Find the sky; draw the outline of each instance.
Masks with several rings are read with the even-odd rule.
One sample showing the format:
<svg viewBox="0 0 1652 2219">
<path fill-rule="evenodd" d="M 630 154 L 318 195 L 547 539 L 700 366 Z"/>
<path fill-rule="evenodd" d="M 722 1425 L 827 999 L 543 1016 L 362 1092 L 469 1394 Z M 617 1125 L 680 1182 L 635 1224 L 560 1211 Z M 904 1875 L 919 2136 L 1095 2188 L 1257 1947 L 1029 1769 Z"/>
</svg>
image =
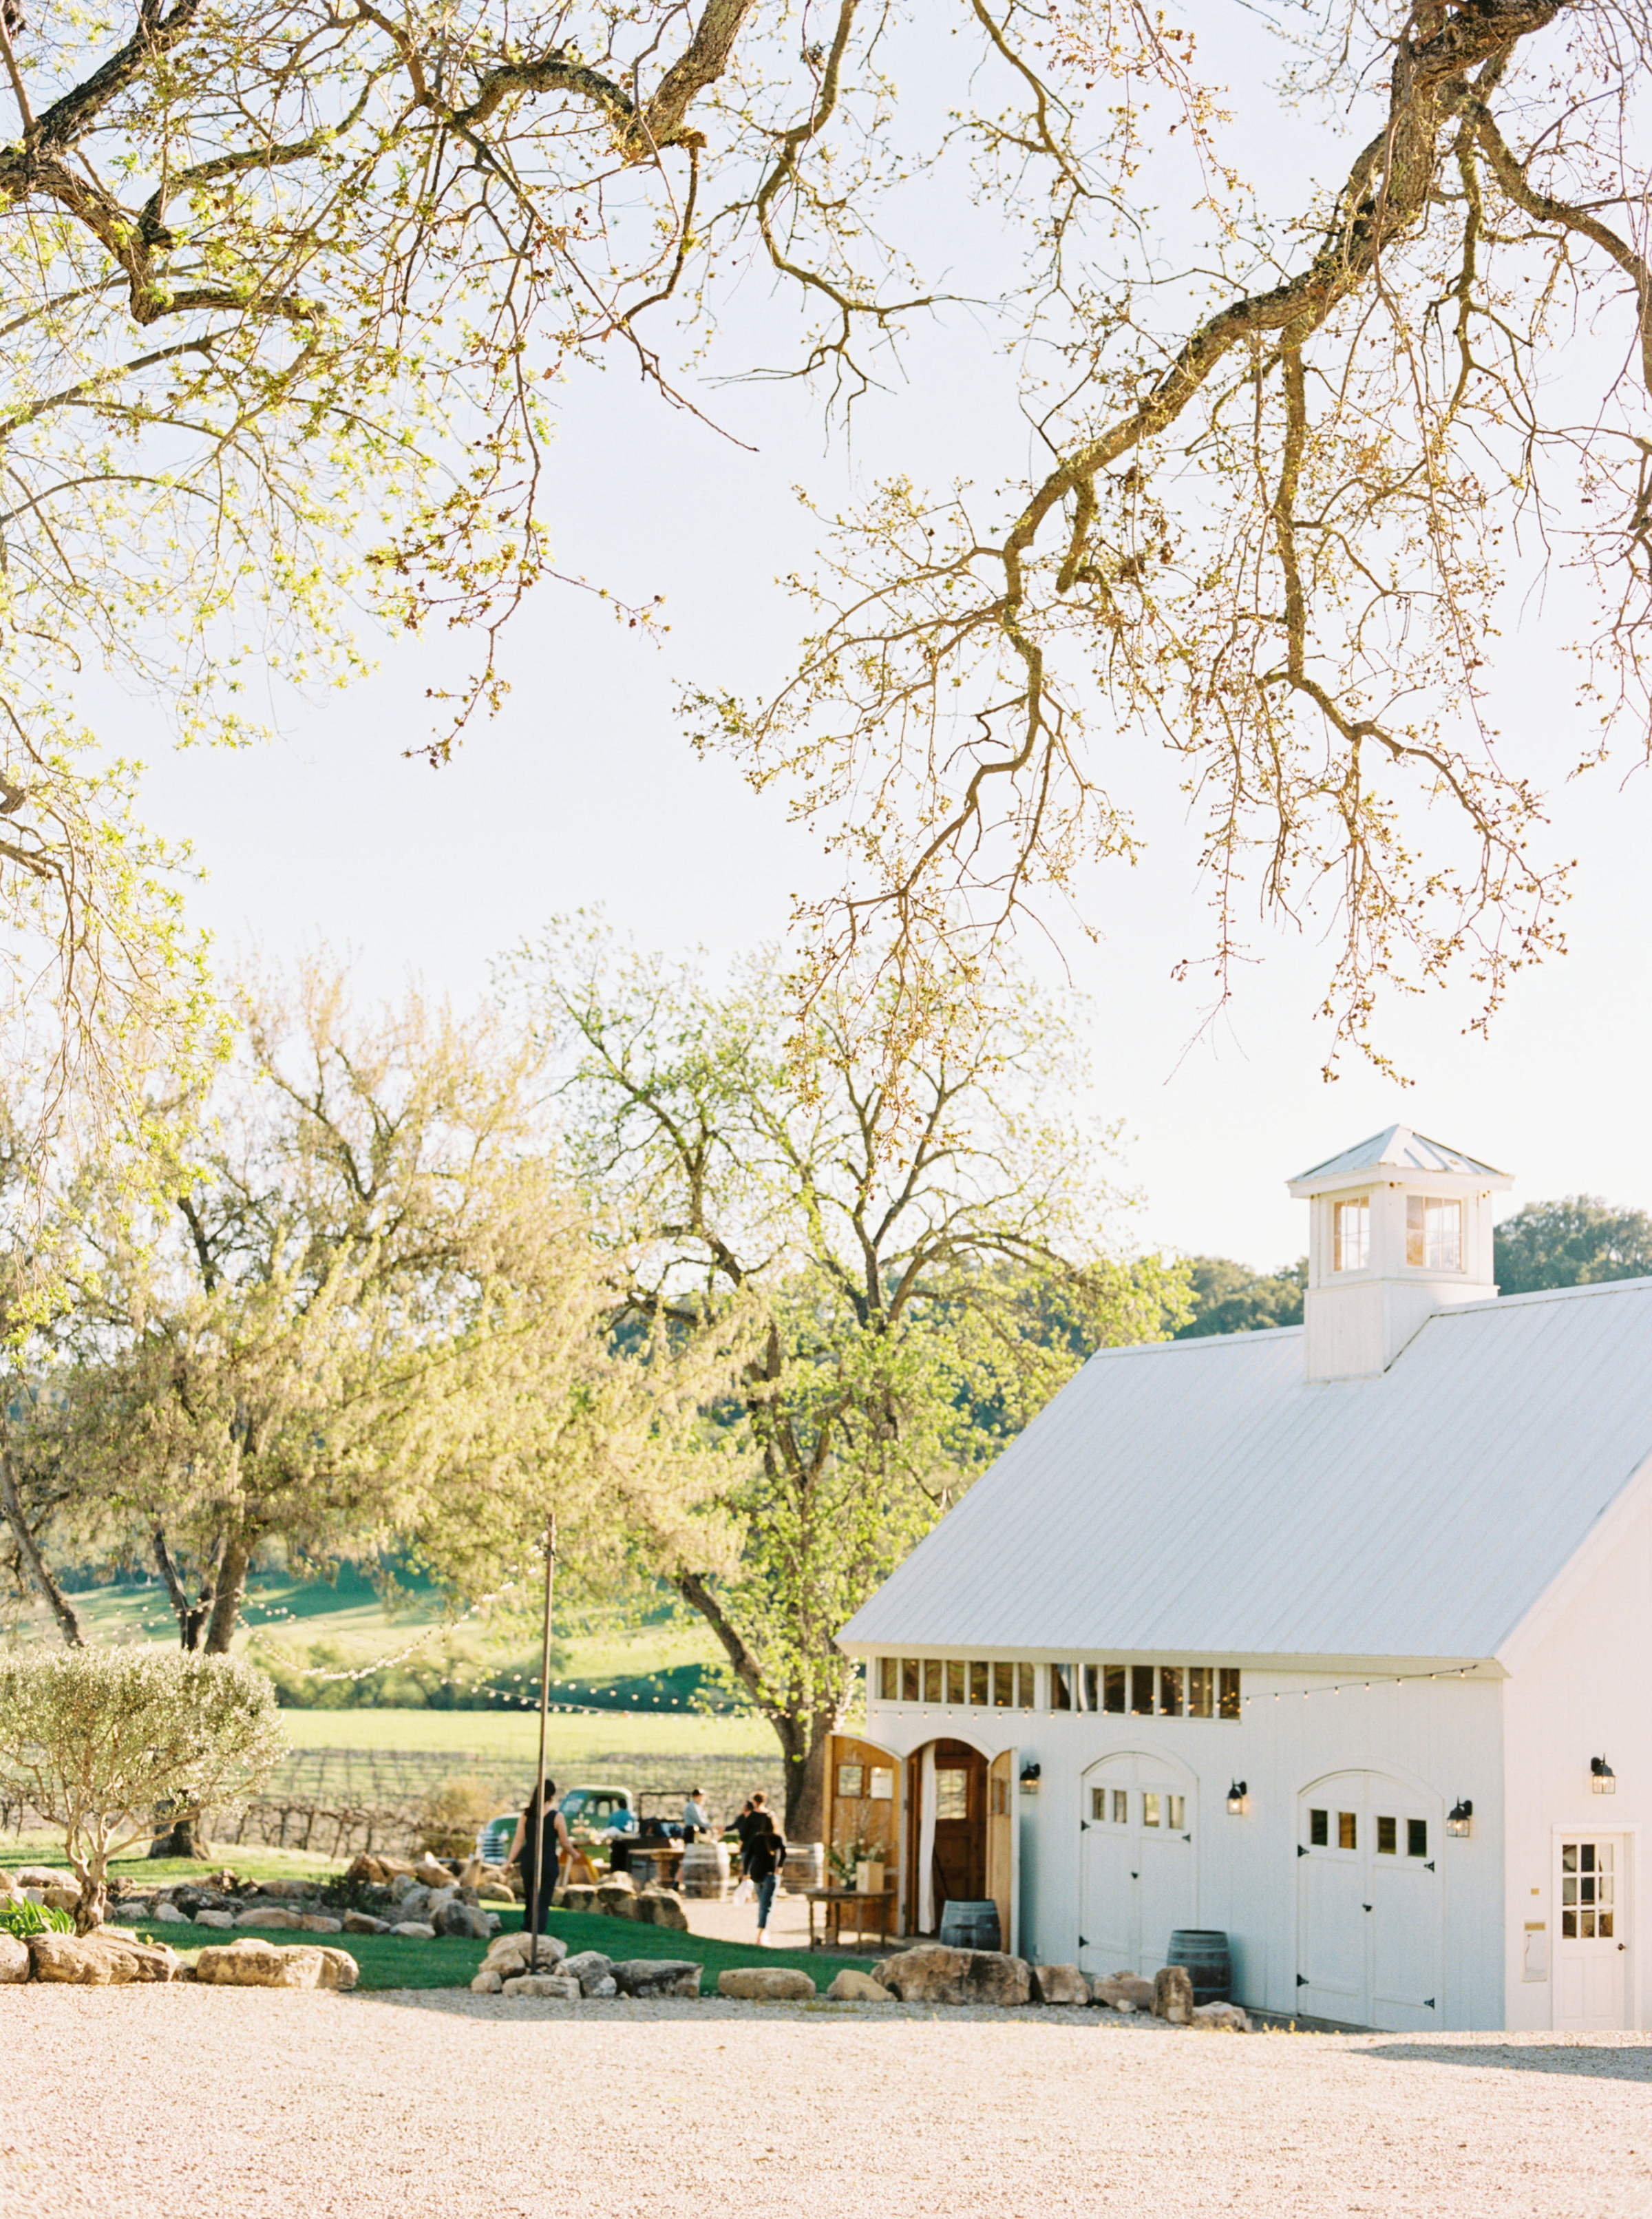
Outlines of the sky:
<svg viewBox="0 0 1652 2219">
<path fill-rule="evenodd" d="M 798 388 L 705 388 L 705 406 L 744 445 L 661 405 L 618 364 L 564 388 L 553 502 L 559 563 L 640 599 L 662 593 L 670 632 L 656 644 L 615 625 L 599 602 L 566 588 L 541 587 L 511 643 L 509 701 L 439 772 L 406 755 L 425 734 L 425 687 L 444 666 L 441 645 L 388 647 L 378 675 L 350 692 L 288 710 L 283 738 L 262 751 L 169 753 L 145 704 L 129 704 L 130 738 L 149 762 L 145 811 L 158 830 L 190 839 L 205 877 L 190 898 L 227 967 L 253 953 L 277 960 L 322 944 L 351 954 L 365 985 L 390 993 L 409 977 L 463 1002 L 485 990 L 491 960 L 560 914 L 593 908 L 643 947 L 705 950 L 713 967 L 785 934 L 790 903 L 831 883 L 808 834 L 786 823 L 783 797 L 752 794 L 730 763 L 693 756 L 674 711 L 677 684 L 696 679 L 752 692 L 783 665 L 799 619 L 776 580 L 808 558 L 811 537 L 792 489 L 800 482 L 831 506 L 892 464 L 936 484 L 959 475 L 985 482 L 1027 458 L 1003 357 L 983 320 L 956 309 L 915 339 L 895 389 L 870 401 L 849 444 L 830 445 Z M 1488 1040 L 1468 1030 L 1475 1006 L 1467 985 L 1388 1010 L 1382 1039 L 1413 1084 L 1403 1089 L 1347 1057 L 1334 1084 L 1321 1078 L 1326 1041 L 1314 1018 L 1329 964 L 1319 942 L 1259 926 L 1234 1002 L 1207 1026 L 1200 983 L 1176 984 L 1172 967 L 1204 949 L 1210 927 L 1183 804 L 1162 765 L 1133 767 L 1147 854 L 1086 884 L 1083 901 L 1099 940 L 1063 929 L 1059 948 L 1029 936 L 1025 960 L 1085 998 L 1095 1060 L 1086 1114 L 1121 1123 L 1120 1184 L 1142 1197 L 1121 1238 L 1271 1267 L 1303 1252 L 1307 1218 L 1283 1182 L 1382 1126 L 1400 1121 L 1514 1173 L 1519 1201 L 1581 1190 L 1652 1208 L 1647 1133 L 1652 1067 L 1643 951 L 1652 945 L 1652 777 L 1608 770 L 1555 797 L 1553 852 L 1578 857 L 1566 958 L 1520 976 Z M 1554 651 L 1563 615 L 1552 607 L 1513 623 L 1499 647 L 1515 741 L 1559 764 L 1578 753 Z M 1250 152 L 1277 203 L 1297 204 L 1302 158 L 1332 175 L 1345 152 L 1320 123 L 1276 119 Z M 755 293 L 748 305 L 754 352 L 769 305 Z M 953 217 L 918 205 L 919 232 Z"/>
</svg>

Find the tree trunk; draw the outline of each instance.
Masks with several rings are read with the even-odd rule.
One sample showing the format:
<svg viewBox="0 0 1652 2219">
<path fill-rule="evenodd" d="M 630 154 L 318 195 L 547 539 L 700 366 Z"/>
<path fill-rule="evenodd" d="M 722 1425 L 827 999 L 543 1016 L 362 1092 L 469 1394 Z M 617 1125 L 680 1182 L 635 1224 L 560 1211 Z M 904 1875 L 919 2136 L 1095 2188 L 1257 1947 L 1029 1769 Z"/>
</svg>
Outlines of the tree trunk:
<svg viewBox="0 0 1652 2219">
<path fill-rule="evenodd" d="M 74 1912 L 75 1930 L 78 1935 L 87 1935 L 101 1928 L 105 1922 L 108 1899 L 107 1871 L 100 1868 L 95 1877 L 90 1866 L 79 1858 L 71 1855 L 80 1886 L 80 1898 Z"/>
<path fill-rule="evenodd" d="M 210 1860 L 214 1853 L 202 1830 L 202 1815 L 197 1808 L 187 1807 L 165 1812 L 158 1822 L 161 1829 L 152 1842 L 147 1855 L 152 1858 L 167 1857 L 203 1862 Z"/>
<path fill-rule="evenodd" d="M 239 1530 L 228 1538 L 219 1569 L 217 1583 L 203 1646 L 207 1654 L 228 1654 L 237 1625 L 253 1549 L 252 1538 Z"/>
<path fill-rule="evenodd" d="M 57 1619 L 67 1645 L 84 1645 L 77 1613 L 51 1573 L 24 1516 L 9 1444 L 0 1444 L 0 1505 L 35 1582 Z"/>
<path fill-rule="evenodd" d="M 817 1720 L 806 1746 L 793 1756 L 789 1751 L 786 1782 L 786 1815 L 783 1831 L 787 1841 L 827 1843 L 827 1768 L 832 1722 Z"/>
</svg>

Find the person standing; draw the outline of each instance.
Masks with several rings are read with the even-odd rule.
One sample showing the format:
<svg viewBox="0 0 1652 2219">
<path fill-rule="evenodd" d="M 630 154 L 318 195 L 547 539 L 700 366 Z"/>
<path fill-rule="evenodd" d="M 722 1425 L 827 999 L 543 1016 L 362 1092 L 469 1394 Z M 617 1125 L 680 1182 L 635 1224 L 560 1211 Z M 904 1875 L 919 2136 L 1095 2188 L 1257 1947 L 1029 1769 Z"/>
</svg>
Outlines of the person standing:
<svg viewBox="0 0 1652 2219">
<path fill-rule="evenodd" d="M 682 1830 L 685 1841 L 692 1842 L 703 1834 L 709 1838 L 714 1831 L 705 1802 L 705 1790 L 698 1787 L 693 1788 L 685 1805 L 682 1816 Z"/>
<path fill-rule="evenodd" d="M 754 1814 L 761 1829 L 752 1832 L 747 1846 L 744 1859 L 744 1870 L 755 1885 L 757 1907 L 757 1945 L 769 1947 L 767 1930 L 779 1878 L 786 1854 L 786 1846 L 766 1810 Z"/>
<path fill-rule="evenodd" d="M 506 1868 L 519 1863 L 524 1886 L 524 1931 L 531 1930 L 536 1873 L 542 1873 L 539 1904 L 539 1932 L 548 1931 L 547 1918 L 559 1876 L 561 1855 L 572 1855 L 572 1846 L 564 1819 L 555 1801 L 556 1782 L 545 1781 L 546 1805 L 543 1815 L 539 1810 L 537 1788 L 520 1815 L 506 1858 Z"/>
</svg>

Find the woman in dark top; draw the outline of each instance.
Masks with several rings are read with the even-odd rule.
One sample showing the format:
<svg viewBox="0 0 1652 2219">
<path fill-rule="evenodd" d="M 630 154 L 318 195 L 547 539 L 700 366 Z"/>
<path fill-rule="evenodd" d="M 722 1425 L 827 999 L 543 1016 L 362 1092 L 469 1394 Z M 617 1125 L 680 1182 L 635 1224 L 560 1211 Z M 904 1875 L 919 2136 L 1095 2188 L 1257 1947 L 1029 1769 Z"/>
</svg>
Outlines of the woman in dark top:
<svg viewBox="0 0 1652 2219">
<path fill-rule="evenodd" d="M 753 1814 L 759 1823 L 748 1837 L 743 1861 L 744 1871 L 755 1886 L 758 1919 L 757 1946 L 769 1946 L 767 1930 L 780 1872 L 786 1853 L 786 1845 L 766 1811 Z"/>
<path fill-rule="evenodd" d="M 536 1872 L 542 1872 L 539 1911 L 539 1931 L 548 1931 L 546 1921 L 559 1876 L 560 1855 L 571 1853 L 571 1843 L 564 1819 L 555 1802 L 556 1782 L 545 1781 L 546 1808 L 543 1818 L 538 1811 L 537 1790 L 520 1815 L 507 1856 L 506 1868 L 519 1862 L 524 1885 L 524 1931 L 531 1930 Z"/>
</svg>

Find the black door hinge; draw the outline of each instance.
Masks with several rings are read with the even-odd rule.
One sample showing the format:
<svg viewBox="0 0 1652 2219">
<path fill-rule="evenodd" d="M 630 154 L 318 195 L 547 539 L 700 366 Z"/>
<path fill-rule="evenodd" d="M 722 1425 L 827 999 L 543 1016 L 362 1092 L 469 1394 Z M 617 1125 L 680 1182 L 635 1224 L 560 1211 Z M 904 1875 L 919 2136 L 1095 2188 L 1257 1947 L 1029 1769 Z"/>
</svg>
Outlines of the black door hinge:
<svg viewBox="0 0 1652 2219">
<path fill-rule="evenodd" d="M 1373 1906 L 1370 1903 L 1367 1903 L 1362 1905 L 1363 1911 L 1369 1914 L 1372 1910 Z"/>
<path fill-rule="evenodd" d="M 1296 1853 L 1299 1857 L 1306 1856 L 1308 1853 L 1307 1847 L 1299 1843 L 1296 1849 Z"/>
<path fill-rule="evenodd" d="M 1295 1982 L 1297 1987 L 1300 1988 L 1309 1984 L 1308 1978 L 1298 1973 Z"/>
<path fill-rule="evenodd" d="M 1428 1871 L 1432 1872 L 1436 1869 L 1434 1861 L 1429 1860 L 1425 1864 L 1424 1868 Z"/>
<path fill-rule="evenodd" d="M 1432 2010 L 1436 2008 L 1435 1999 L 1429 1998 L 1425 2000 L 1424 2007 Z"/>
<path fill-rule="evenodd" d="M 1089 1831 L 1089 1822 L 1084 1820 L 1081 1816 L 1080 1822 L 1080 1831 Z"/>
</svg>

